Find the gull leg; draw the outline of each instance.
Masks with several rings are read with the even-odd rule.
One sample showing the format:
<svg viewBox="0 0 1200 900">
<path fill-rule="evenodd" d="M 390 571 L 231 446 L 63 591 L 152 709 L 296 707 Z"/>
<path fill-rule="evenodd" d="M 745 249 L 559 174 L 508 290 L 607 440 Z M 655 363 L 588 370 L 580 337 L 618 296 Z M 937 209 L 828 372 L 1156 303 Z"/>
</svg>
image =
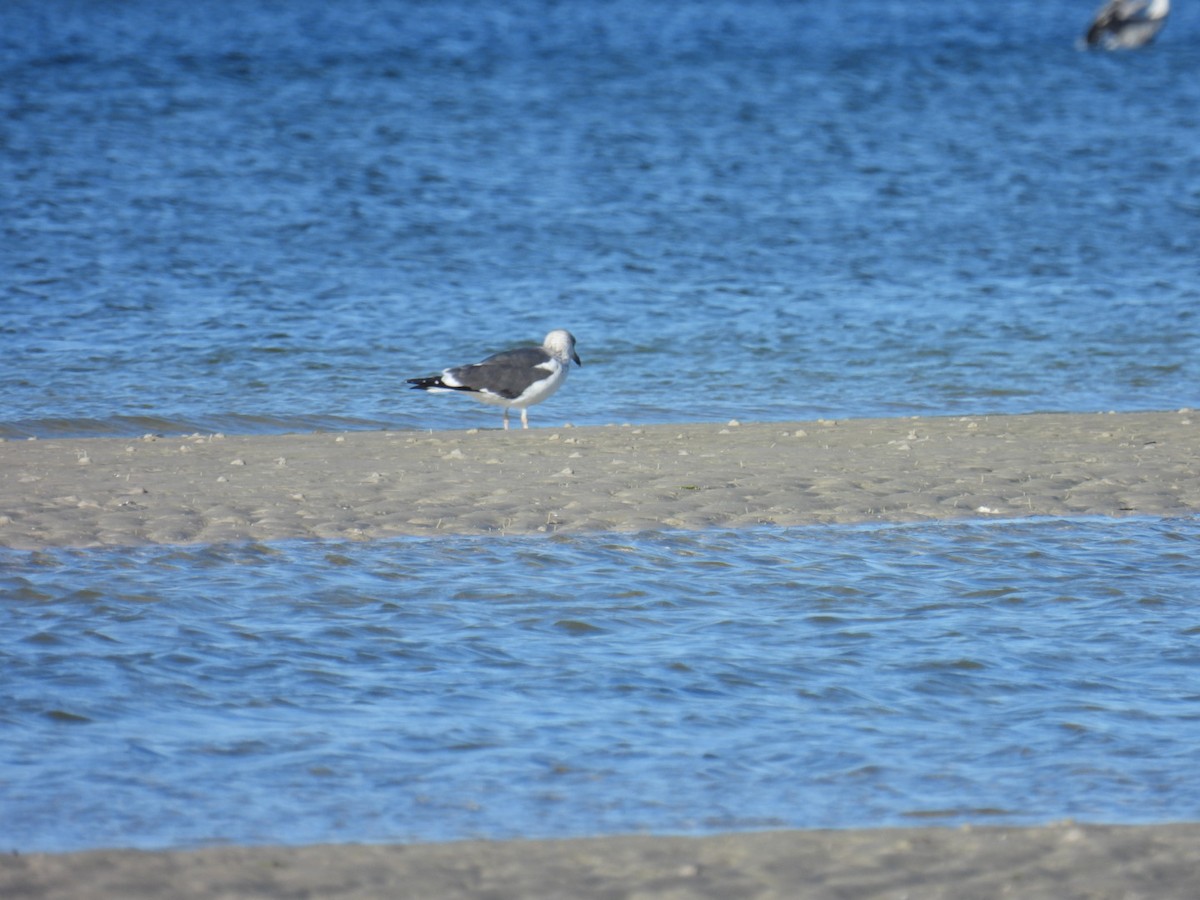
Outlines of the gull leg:
<svg viewBox="0 0 1200 900">
<path fill-rule="evenodd" d="M 509 430 L 509 408 L 505 407 L 503 411 L 503 426 L 504 430 Z"/>
<path fill-rule="evenodd" d="M 522 428 L 528 429 L 527 408 L 522 408 L 521 413 Z"/>
</svg>

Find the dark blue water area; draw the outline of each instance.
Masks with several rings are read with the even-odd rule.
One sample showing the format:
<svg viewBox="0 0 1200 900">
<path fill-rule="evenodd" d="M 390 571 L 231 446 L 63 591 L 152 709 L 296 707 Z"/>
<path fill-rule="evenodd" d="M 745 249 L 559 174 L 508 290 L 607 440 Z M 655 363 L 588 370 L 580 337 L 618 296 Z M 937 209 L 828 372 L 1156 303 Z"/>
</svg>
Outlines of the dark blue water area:
<svg viewBox="0 0 1200 900">
<path fill-rule="evenodd" d="M 1200 740 L 1200 519 L 1063 520 L 488 538 L 477 537 L 109 550 L 2 551 L 0 568 L 0 828 L 7 850 L 69 850 L 102 846 L 185 847 L 216 843 L 374 842 L 921 824 L 1039 823 L 1059 819 L 1132 823 L 1200 818 L 1195 752 Z"/>
<path fill-rule="evenodd" d="M 1156 45 L 1136 53 L 1083 53 L 1074 46 L 1092 14 L 1091 4 L 753 1 L 649 4 L 629 0 L 384 2 L 8 0 L 0 19 L 0 436 L 494 426 L 497 411 L 405 390 L 404 379 L 571 328 L 586 366 L 532 418 L 545 424 L 1156 409 L 1200 405 L 1200 282 L 1200 11 L 1180 3 Z"/>
</svg>

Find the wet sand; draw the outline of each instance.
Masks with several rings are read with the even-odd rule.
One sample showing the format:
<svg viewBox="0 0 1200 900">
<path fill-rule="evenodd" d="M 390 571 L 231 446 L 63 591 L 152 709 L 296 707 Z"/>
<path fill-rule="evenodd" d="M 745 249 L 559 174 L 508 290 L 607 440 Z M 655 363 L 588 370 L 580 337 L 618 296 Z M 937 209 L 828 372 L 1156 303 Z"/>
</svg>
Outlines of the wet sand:
<svg viewBox="0 0 1200 900">
<path fill-rule="evenodd" d="M 209 435 L 0 443 L 0 546 L 24 549 L 318 538 L 356 540 L 405 535 L 577 532 L 1037 516 L 1190 516 L 1200 512 L 1200 417 L 1181 412 L 940 418 L 407 433 L 364 432 L 245 437 Z M 21 854 L 19 832 L 8 828 L 0 864 L 0 898 L 98 898 L 694 898 L 1189 898 L 1200 881 L 1200 824 L 1109 827 L 1066 824 L 1038 828 L 902 829 L 749 833 L 696 838 L 637 836 L 561 841 L 474 842 L 401 846 L 234 847 L 151 853 L 115 849 L 65 854 Z"/>
<path fill-rule="evenodd" d="M 109 900 L 219 898 L 352 898 L 532 900 L 548 898 L 678 898 L 801 900 L 805 898 L 1021 898 L 1025 900 L 1195 898 L 1200 870 L 1200 823 L 1137 827 L 1079 826 L 1066 823 L 1037 828 L 897 829 L 838 831 L 781 831 L 692 838 L 635 836 L 555 841 L 469 842 L 434 845 L 385 846 L 235 847 L 170 852 L 102 851 L 57 855 L 37 854 L 0 856 L 0 895 L 8 900 Z"/>
<path fill-rule="evenodd" d="M 320 538 L 357 540 L 404 535 L 500 534 L 910 521 L 972 517 L 1190 515 L 1200 511 L 1200 415 L 1178 412 L 927 418 L 744 424 L 736 423 L 445 432 L 359 432 L 240 437 L 219 435 L 0 442 L 0 546 L 26 549 Z"/>
</svg>

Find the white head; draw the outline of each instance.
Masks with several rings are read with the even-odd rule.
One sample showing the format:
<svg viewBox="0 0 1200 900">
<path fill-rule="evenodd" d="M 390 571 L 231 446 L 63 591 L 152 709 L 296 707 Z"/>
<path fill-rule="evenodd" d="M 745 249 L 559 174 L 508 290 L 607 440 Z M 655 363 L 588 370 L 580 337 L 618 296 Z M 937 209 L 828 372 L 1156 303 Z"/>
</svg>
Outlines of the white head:
<svg viewBox="0 0 1200 900">
<path fill-rule="evenodd" d="M 559 360 L 562 364 L 567 365 L 573 360 L 579 366 L 583 365 L 575 350 L 575 338 L 568 330 L 557 329 L 547 334 L 543 343 L 543 349 Z"/>
</svg>

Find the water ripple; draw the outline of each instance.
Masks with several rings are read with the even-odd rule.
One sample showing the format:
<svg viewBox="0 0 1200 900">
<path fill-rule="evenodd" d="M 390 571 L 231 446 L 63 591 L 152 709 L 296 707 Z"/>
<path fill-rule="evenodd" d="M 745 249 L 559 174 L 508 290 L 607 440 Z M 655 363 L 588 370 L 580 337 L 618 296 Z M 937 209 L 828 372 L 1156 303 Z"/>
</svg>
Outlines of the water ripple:
<svg viewBox="0 0 1200 900">
<path fill-rule="evenodd" d="M 1194 112 L 1200 101 L 1185 11 L 1151 52 L 1117 59 L 1074 52 L 1080 17 L 1066 5 L 960 0 L 951 16 L 915 16 L 901 3 L 699 2 L 684 4 L 441 1 L 414 15 L 381 15 L 374 0 L 280 3 L 210 0 L 205 16 L 143 0 L 111 5 L 48 0 L 0 7 L 1 196 L 0 437 L 495 426 L 489 411 L 405 391 L 403 379 L 542 335 L 555 323 L 576 331 L 587 367 L 537 415 L 583 423 L 1158 409 L 1197 405 L 1200 359 L 1195 272 L 1198 195 Z"/>
<path fill-rule="evenodd" d="M 795 826 L 978 821 L 1034 822 L 1061 817 L 1129 821 L 1195 818 L 1200 796 L 1185 764 L 1200 736 L 1196 602 L 1198 519 L 1003 522 L 547 537 L 415 539 L 348 544 L 304 543 L 99 551 L 3 552 L 0 767 L 12 843 L 21 849 L 192 845 L 211 841 L 274 842 L 414 840 Z"/>
</svg>

